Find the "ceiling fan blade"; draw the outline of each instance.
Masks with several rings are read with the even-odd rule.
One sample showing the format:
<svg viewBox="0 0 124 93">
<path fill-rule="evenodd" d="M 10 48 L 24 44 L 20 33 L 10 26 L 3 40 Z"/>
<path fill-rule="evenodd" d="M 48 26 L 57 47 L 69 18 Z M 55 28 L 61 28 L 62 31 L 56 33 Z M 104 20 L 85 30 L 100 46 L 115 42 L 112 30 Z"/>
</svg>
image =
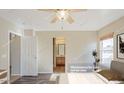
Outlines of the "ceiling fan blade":
<svg viewBox="0 0 124 93">
<path fill-rule="evenodd" d="M 58 17 L 56 15 L 51 21 L 51 23 L 55 23 L 58 19 Z"/>
<path fill-rule="evenodd" d="M 37 9 L 38 11 L 42 11 L 51 12 L 55 12 L 57 10 L 55 9 Z"/>
<path fill-rule="evenodd" d="M 75 21 L 74 20 L 69 14 L 66 20 L 71 24 Z"/>
<path fill-rule="evenodd" d="M 87 9 L 70 9 L 67 11 L 72 12 L 80 12 L 87 11 Z"/>
</svg>

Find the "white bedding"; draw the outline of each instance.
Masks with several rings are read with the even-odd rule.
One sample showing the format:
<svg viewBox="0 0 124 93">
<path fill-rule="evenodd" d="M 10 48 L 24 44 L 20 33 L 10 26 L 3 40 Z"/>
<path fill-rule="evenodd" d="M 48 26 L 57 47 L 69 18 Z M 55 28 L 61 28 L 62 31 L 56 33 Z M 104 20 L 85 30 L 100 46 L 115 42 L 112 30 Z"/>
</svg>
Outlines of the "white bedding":
<svg viewBox="0 0 124 93">
<path fill-rule="evenodd" d="M 98 77 L 93 73 L 85 73 L 81 74 L 83 73 L 71 74 L 72 73 L 68 74 L 69 82 L 71 84 L 101 84 L 106 83 Z"/>
<path fill-rule="evenodd" d="M 106 82 L 97 76 L 96 73 L 62 73 L 61 75 L 60 73 L 60 78 L 59 83 L 62 84 L 105 84 Z"/>
<path fill-rule="evenodd" d="M 105 78 L 99 74 L 95 72 L 90 72 L 92 73 L 62 73 L 58 76 L 60 76 L 59 79 L 59 84 L 120 84 L 118 83 L 124 84 L 124 81 L 109 81 Z"/>
<path fill-rule="evenodd" d="M 60 84 L 120 84 L 118 83 L 124 84 L 124 81 L 109 81 L 105 78 L 99 74 L 95 72 L 90 72 L 92 73 L 64 73 L 60 74 L 59 83 Z"/>
</svg>

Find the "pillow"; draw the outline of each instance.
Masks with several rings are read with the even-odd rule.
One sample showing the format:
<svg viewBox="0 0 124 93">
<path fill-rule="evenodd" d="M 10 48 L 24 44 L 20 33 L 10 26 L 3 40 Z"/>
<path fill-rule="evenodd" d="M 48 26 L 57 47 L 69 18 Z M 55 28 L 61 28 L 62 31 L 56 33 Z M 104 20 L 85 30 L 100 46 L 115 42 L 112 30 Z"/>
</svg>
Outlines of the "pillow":
<svg viewBox="0 0 124 93">
<path fill-rule="evenodd" d="M 107 80 L 112 81 L 117 80 L 121 81 L 124 80 L 119 73 L 109 70 L 102 70 L 98 72 L 96 72 L 106 78 Z"/>
</svg>

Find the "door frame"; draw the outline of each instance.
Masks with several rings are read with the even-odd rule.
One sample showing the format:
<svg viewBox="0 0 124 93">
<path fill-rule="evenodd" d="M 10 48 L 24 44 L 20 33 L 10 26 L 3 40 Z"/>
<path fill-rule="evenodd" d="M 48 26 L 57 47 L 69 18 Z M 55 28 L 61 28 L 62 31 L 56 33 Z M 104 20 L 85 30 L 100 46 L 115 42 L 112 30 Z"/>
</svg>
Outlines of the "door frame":
<svg viewBox="0 0 124 93">
<path fill-rule="evenodd" d="M 14 34 L 18 36 L 20 36 L 21 39 L 22 35 L 22 34 L 12 31 L 8 31 L 8 45 L 7 43 L 8 47 L 8 57 L 7 70 L 7 83 L 10 84 L 10 63 L 11 65 L 10 58 L 10 42 L 11 44 L 10 38 L 10 34 Z M 20 61 L 21 63 L 21 58 Z"/>
<path fill-rule="evenodd" d="M 55 43 L 56 37 L 53 37 L 52 40 L 53 47 L 52 45 L 53 49 L 52 48 L 53 52 L 52 54 L 53 56 L 53 65 L 52 70 L 53 68 L 53 73 L 55 73 L 54 70 L 54 64 L 55 58 L 54 57 L 55 51 L 54 47 L 55 49 Z M 66 56 L 66 44 L 62 44 L 64 45 L 64 49 L 65 61 L 65 67 L 64 65 L 65 69 L 64 73 L 67 73 L 67 69 Z"/>
</svg>

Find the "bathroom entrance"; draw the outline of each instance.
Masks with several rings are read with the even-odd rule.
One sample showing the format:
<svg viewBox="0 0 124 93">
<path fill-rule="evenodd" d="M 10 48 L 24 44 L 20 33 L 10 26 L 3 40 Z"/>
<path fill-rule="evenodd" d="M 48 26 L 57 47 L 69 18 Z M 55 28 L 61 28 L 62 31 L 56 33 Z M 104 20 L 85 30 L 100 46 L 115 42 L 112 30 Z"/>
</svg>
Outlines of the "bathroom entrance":
<svg viewBox="0 0 124 93">
<path fill-rule="evenodd" d="M 56 73 L 64 73 L 65 71 L 65 49 L 66 51 L 65 46 L 65 38 L 63 37 L 56 37 L 54 38 L 53 39 L 53 72 Z"/>
</svg>

